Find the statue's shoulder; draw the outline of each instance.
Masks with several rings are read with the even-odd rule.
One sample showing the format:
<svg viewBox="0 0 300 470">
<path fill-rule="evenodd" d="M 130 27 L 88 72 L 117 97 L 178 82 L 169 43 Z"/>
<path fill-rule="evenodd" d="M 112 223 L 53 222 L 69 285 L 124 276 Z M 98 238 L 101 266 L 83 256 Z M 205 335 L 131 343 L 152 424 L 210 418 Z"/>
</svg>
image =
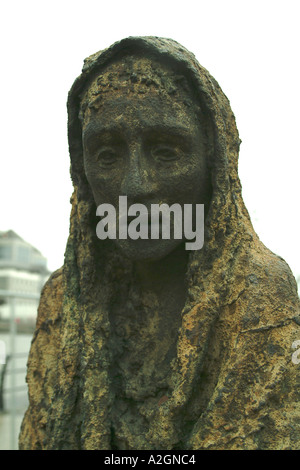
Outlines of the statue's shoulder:
<svg viewBox="0 0 300 470">
<path fill-rule="evenodd" d="M 300 305 L 296 280 L 288 263 L 282 258 L 265 247 L 264 248 L 257 251 L 251 261 L 251 266 L 252 270 L 247 280 L 250 287 L 251 283 L 257 299 L 262 296 L 265 302 L 269 302 L 270 306 L 274 309 L 281 306 L 292 310 L 299 313 Z"/>
<path fill-rule="evenodd" d="M 49 324 L 57 321 L 61 315 L 62 308 L 63 290 L 63 266 L 61 268 L 53 272 L 48 279 L 45 284 L 42 290 L 41 295 L 40 301 L 38 309 L 38 314 L 36 326 L 38 330 L 45 322 Z"/>
</svg>

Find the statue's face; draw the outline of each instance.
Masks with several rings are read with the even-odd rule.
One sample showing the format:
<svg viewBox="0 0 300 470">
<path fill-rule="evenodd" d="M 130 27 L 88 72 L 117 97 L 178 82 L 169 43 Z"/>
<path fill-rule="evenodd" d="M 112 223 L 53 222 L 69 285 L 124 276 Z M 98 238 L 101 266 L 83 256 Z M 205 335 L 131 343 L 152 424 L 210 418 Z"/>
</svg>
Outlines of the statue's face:
<svg viewBox="0 0 300 470">
<path fill-rule="evenodd" d="M 197 118 L 193 111 L 184 101 L 183 93 L 177 93 L 176 98 L 149 90 L 139 93 L 132 93 L 132 89 L 124 87 L 120 90 L 109 91 L 96 109 L 90 108 L 86 113 L 83 124 L 83 144 L 85 172 L 97 206 L 104 203 L 112 204 L 116 209 L 118 217 L 119 196 L 127 196 L 128 207 L 134 203 L 143 203 L 150 210 L 150 205 L 165 203 L 170 206 L 175 203 L 183 204 L 209 204 L 209 178 L 203 134 Z M 118 239 L 114 241 L 125 255 L 132 259 L 156 260 L 164 257 L 184 241 L 172 238 L 168 240 Z"/>
</svg>

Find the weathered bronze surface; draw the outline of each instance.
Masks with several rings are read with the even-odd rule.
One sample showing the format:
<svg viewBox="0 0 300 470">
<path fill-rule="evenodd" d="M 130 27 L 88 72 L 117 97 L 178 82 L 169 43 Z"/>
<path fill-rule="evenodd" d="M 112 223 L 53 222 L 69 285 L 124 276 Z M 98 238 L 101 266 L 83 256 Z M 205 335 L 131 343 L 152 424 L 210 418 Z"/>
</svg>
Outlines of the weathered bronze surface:
<svg viewBox="0 0 300 470">
<path fill-rule="evenodd" d="M 125 39 L 86 59 L 81 76 L 74 82 L 68 98 L 68 124 L 71 171 L 74 188 L 69 236 L 63 267 L 52 275 L 43 290 L 28 365 L 29 407 L 24 418 L 20 435 L 20 449 L 300 449 L 299 366 L 292 361 L 292 343 L 300 338 L 300 311 L 296 283 L 287 264 L 263 245 L 254 231 L 243 201 L 237 168 L 240 140 L 229 102 L 217 83 L 186 49 L 170 39 L 143 37 Z M 96 235 L 96 207 L 104 202 L 116 205 L 120 195 L 126 195 L 130 204 L 205 204 L 205 243 L 200 251 L 185 251 L 183 240 L 99 240 Z"/>
</svg>

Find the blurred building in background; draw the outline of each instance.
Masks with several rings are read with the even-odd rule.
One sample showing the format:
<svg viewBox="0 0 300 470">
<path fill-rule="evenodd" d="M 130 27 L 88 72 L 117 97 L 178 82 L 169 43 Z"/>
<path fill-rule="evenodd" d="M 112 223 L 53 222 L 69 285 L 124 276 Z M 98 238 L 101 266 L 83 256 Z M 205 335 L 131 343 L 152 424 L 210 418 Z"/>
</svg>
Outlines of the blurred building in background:
<svg viewBox="0 0 300 470">
<path fill-rule="evenodd" d="M 28 295 L 28 297 L 18 297 L 15 301 L 15 320 L 21 325 L 33 326 L 35 324 L 39 300 L 37 297 L 40 293 L 43 286 L 48 278 L 50 273 L 47 268 L 47 259 L 34 247 L 23 239 L 12 230 L 4 232 L 0 232 L 0 290 L 2 294 L 0 297 L 0 323 L 4 328 L 6 323 L 9 324 L 10 314 L 9 303 L 5 297 L 4 292 Z M 29 298 L 31 294 L 37 298 Z"/>
<path fill-rule="evenodd" d="M 37 311 L 42 288 L 51 273 L 47 268 L 47 260 L 38 250 L 12 230 L 0 231 L 0 342 L 3 348 L 0 369 L 0 450 L 13 450 L 17 448 L 18 433 L 23 416 L 28 405 L 27 386 L 25 381 L 27 360 L 37 316 Z"/>
</svg>

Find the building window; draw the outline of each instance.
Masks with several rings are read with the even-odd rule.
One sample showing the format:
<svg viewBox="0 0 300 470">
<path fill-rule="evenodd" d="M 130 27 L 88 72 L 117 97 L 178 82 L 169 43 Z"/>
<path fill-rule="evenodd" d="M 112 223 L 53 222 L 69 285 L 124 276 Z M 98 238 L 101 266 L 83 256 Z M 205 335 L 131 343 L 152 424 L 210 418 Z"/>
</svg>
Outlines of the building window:
<svg viewBox="0 0 300 470">
<path fill-rule="evenodd" d="M 23 264 L 29 264 L 30 253 L 30 249 L 28 247 L 24 246 L 19 246 L 17 252 L 17 261 Z"/>
<path fill-rule="evenodd" d="M 0 245 L 0 259 L 3 260 L 11 260 L 12 258 L 12 247 L 8 245 Z"/>
</svg>

